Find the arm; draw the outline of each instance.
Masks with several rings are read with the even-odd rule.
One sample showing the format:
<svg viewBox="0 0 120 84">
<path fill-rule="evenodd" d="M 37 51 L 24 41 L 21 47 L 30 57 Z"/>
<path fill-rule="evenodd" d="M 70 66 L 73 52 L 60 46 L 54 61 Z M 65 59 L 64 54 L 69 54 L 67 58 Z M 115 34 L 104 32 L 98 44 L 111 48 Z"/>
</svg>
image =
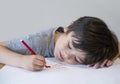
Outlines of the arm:
<svg viewBox="0 0 120 84">
<path fill-rule="evenodd" d="M 1 63 L 13 66 L 18 67 L 24 68 L 30 70 L 42 70 L 43 69 L 45 64 L 45 60 L 43 56 L 33 55 L 35 56 L 31 55 L 27 56 L 14 52 L 7 48 L 4 42 L 0 42 L 0 63 Z"/>
</svg>

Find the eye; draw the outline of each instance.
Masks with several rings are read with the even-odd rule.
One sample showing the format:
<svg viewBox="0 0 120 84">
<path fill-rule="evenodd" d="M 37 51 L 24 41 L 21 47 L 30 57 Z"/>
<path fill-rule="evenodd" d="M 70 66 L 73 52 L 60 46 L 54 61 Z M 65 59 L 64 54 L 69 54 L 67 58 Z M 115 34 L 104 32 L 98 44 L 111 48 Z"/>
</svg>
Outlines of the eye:
<svg viewBox="0 0 120 84">
<path fill-rule="evenodd" d="M 79 63 L 79 62 L 76 57 L 76 55 L 74 58 L 77 63 Z"/>
</svg>

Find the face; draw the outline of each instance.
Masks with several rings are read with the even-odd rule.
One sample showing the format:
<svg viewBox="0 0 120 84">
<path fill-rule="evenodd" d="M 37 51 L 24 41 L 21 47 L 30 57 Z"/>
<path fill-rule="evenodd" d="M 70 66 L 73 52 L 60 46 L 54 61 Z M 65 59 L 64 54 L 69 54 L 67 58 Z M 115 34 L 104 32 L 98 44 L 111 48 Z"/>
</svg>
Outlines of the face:
<svg viewBox="0 0 120 84">
<path fill-rule="evenodd" d="M 72 41 L 75 40 L 72 36 L 73 33 L 72 32 L 66 35 L 65 33 L 61 34 L 60 34 L 55 43 L 55 47 L 54 54 L 55 58 L 56 58 L 62 61 L 66 62 L 70 64 L 78 64 L 82 63 L 82 62 L 84 59 L 85 53 L 82 51 L 78 49 L 75 49 L 72 44 Z"/>
</svg>

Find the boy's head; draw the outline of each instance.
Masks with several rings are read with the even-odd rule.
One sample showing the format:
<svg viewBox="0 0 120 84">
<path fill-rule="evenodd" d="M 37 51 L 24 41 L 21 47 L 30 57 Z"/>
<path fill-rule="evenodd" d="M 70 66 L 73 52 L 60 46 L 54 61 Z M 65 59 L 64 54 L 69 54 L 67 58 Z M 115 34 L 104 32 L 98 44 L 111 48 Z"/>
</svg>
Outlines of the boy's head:
<svg viewBox="0 0 120 84">
<path fill-rule="evenodd" d="M 99 62 L 103 62 L 105 59 L 112 60 L 117 56 L 118 52 L 118 41 L 116 36 L 109 30 L 107 26 L 103 21 L 98 18 L 94 17 L 84 16 L 86 17 L 82 17 L 75 21 L 69 26 L 66 28 L 64 28 L 64 33 L 61 33 L 60 37 L 59 38 L 56 42 L 57 45 L 55 47 L 55 57 L 59 58 L 68 62 L 71 63 L 70 60 L 79 62 L 80 63 L 89 64 L 93 64 Z"/>
</svg>

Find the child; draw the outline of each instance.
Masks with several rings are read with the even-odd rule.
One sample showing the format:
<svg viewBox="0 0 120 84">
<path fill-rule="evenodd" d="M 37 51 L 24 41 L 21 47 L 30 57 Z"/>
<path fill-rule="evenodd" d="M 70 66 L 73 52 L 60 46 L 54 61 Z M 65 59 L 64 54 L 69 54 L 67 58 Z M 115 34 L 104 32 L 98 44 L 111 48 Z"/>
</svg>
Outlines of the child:
<svg viewBox="0 0 120 84">
<path fill-rule="evenodd" d="M 109 30 L 107 26 L 103 21 L 98 18 L 94 17 L 87 16 L 83 17 L 82 17 L 72 23 L 72 24 L 65 28 L 60 27 L 58 28 L 54 28 L 50 29 L 47 31 L 31 34 L 27 36 L 20 38 L 8 41 L 2 42 L 0 44 L 0 63 L 2 63 L 17 67 L 21 67 L 30 70 L 42 70 L 46 64 L 44 56 L 45 57 L 54 57 L 62 61 L 72 64 L 81 64 L 81 63 L 93 66 L 96 68 L 105 66 L 109 66 L 112 65 L 112 61 L 117 57 L 119 52 L 118 45 L 118 41 L 116 36 Z M 29 51 L 20 41 L 22 39 L 38 54 L 33 56 Z"/>
</svg>

